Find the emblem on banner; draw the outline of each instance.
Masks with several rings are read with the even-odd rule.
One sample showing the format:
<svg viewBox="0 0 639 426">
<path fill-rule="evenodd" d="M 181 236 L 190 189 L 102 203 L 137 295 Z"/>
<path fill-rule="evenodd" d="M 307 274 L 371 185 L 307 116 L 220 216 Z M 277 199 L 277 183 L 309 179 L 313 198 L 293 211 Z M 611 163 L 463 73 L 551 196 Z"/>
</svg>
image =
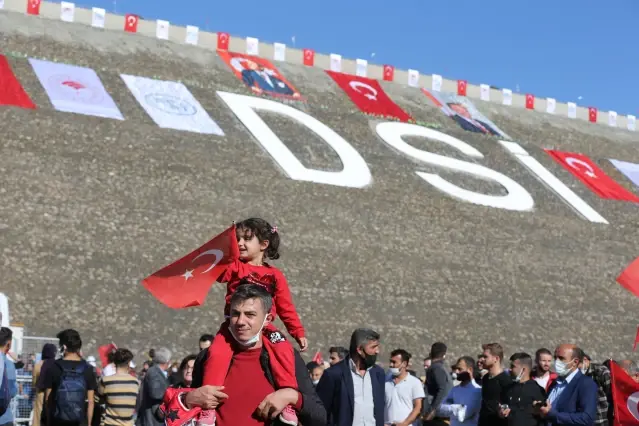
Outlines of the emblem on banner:
<svg viewBox="0 0 639 426">
<path fill-rule="evenodd" d="M 187 116 L 191 116 L 197 114 L 197 108 L 186 100 L 172 95 L 159 93 L 153 93 L 145 95 L 144 100 L 152 107 L 172 115 Z"/>
<path fill-rule="evenodd" d="M 103 94 L 101 90 L 68 75 L 54 75 L 49 78 L 50 88 L 61 97 L 65 99 L 70 99 L 78 102 L 93 103 L 99 103 L 103 98 Z"/>
</svg>

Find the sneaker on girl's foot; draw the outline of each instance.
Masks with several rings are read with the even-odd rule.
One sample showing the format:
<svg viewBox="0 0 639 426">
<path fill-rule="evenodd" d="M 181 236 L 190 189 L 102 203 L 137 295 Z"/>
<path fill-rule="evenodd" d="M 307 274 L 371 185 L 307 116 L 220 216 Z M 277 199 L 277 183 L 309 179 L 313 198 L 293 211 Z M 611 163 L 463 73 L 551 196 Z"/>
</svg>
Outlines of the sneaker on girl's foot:
<svg viewBox="0 0 639 426">
<path fill-rule="evenodd" d="M 284 408 L 284 409 L 279 416 L 279 419 L 284 423 L 291 426 L 297 426 L 298 424 L 298 419 L 297 414 L 293 407 L 289 405 Z"/>
<path fill-rule="evenodd" d="M 215 410 L 202 410 L 200 414 L 199 415 L 196 426 L 214 426 L 216 422 L 216 414 Z"/>
</svg>

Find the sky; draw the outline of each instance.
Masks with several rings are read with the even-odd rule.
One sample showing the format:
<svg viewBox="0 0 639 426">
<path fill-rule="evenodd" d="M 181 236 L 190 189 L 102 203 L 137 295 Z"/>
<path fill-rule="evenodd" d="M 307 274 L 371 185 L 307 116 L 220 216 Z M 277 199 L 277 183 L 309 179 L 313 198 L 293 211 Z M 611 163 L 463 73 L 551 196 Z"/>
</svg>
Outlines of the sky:
<svg viewBox="0 0 639 426">
<path fill-rule="evenodd" d="M 533 93 L 537 98 L 553 97 L 559 102 L 575 102 L 582 107 L 595 106 L 601 111 L 615 110 L 620 115 L 632 114 L 639 117 L 639 85 L 633 80 L 639 73 L 639 0 L 438 0 L 396 0 L 391 2 L 379 0 L 273 0 L 267 1 L 245 0 L 241 2 L 218 0 L 116 0 L 115 9 L 118 14 L 135 13 L 148 20 L 163 19 L 180 26 L 193 25 L 207 31 L 223 31 L 239 37 L 253 36 L 265 42 L 280 42 L 299 48 L 312 48 L 318 53 L 336 53 L 350 59 L 361 58 L 380 65 L 389 64 L 401 69 L 415 69 L 424 74 L 439 74 L 448 79 L 464 79 L 473 84 L 484 83 L 522 93 Z M 114 0 L 83 0 L 75 3 L 82 7 L 101 7 L 114 12 Z"/>
</svg>

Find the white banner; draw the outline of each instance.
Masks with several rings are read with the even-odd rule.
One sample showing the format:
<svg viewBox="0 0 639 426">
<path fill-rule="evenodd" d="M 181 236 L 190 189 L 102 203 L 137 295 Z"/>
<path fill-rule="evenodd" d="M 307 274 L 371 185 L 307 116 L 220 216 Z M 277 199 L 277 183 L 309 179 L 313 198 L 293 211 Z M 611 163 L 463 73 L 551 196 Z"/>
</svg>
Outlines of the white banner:
<svg viewBox="0 0 639 426">
<path fill-rule="evenodd" d="M 60 111 L 123 120 L 123 117 L 115 103 L 104 87 L 99 78 L 93 69 L 72 65 L 41 60 L 30 58 L 29 61 L 34 71 L 55 109 Z"/>
<path fill-rule="evenodd" d="M 186 28 L 186 32 L 185 41 L 186 44 L 197 45 L 199 40 L 199 27 L 195 26 L 188 25 Z"/>
<path fill-rule="evenodd" d="M 627 126 L 628 130 L 635 131 L 636 129 L 636 117 L 633 115 L 628 115 L 627 118 Z"/>
<path fill-rule="evenodd" d="M 105 26 L 106 13 L 105 9 L 101 8 L 97 8 L 95 7 L 93 8 L 92 9 L 92 26 L 95 27 L 100 28 L 104 28 Z"/>
<path fill-rule="evenodd" d="M 438 91 L 438 92 L 442 90 L 443 80 L 441 75 L 433 74 L 432 75 L 432 90 L 434 91 Z"/>
<path fill-rule="evenodd" d="M 419 73 L 417 70 L 409 69 L 408 72 L 408 85 L 412 87 L 418 87 L 419 85 Z"/>
<path fill-rule="evenodd" d="M 554 114 L 556 109 L 556 100 L 553 98 L 547 98 L 546 101 L 546 112 L 552 114 Z"/>
<path fill-rule="evenodd" d="M 257 38 L 251 37 L 246 37 L 246 52 L 248 55 L 257 56 L 259 53 L 259 41 Z"/>
<path fill-rule="evenodd" d="M 330 65 L 330 70 L 336 72 L 341 72 L 341 65 L 342 59 L 341 55 L 337 54 L 330 54 L 330 62 L 329 67 Z"/>
<path fill-rule="evenodd" d="M 211 134 L 223 136 L 223 132 L 216 122 L 212 120 L 208 114 L 183 84 L 178 82 L 158 80 L 148 78 L 121 74 L 122 78 L 136 99 L 158 126 L 172 129 L 190 131 L 198 133 Z"/>
<path fill-rule="evenodd" d="M 512 90 L 508 89 L 504 89 L 502 90 L 503 100 L 503 105 L 512 105 Z"/>
<path fill-rule="evenodd" d="M 617 112 L 613 111 L 609 111 L 608 116 L 608 122 L 609 126 L 616 127 L 617 125 Z"/>
<path fill-rule="evenodd" d="M 285 61 L 286 59 L 286 45 L 282 43 L 274 43 L 274 60 L 279 61 Z"/>
<path fill-rule="evenodd" d="M 480 99 L 484 101 L 490 101 L 490 86 L 486 84 L 480 84 Z"/>
<path fill-rule="evenodd" d="M 359 76 L 363 77 L 367 77 L 367 73 L 368 61 L 364 59 L 356 59 L 356 75 Z"/>
<path fill-rule="evenodd" d="M 65 22 L 74 22 L 75 4 L 73 3 L 67 2 L 62 0 L 61 5 L 61 12 L 60 19 Z"/>
<path fill-rule="evenodd" d="M 156 37 L 159 39 L 168 40 L 169 36 L 169 22 L 165 20 L 157 20 L 156 23 Z"/>
<path fill-rule="evenodd" d="M 576 104 L 572 102 L 568 102 L 567 104 L 568 110 L 568 117 L 571 118 L 576 118 L 577 113 L 577 109 Z"/>
</svg>

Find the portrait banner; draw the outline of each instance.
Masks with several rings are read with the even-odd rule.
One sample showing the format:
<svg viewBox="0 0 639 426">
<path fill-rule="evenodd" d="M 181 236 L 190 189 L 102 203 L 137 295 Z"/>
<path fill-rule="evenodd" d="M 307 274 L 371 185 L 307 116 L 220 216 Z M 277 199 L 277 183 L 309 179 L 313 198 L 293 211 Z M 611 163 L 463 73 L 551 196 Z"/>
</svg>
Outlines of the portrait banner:
<svg viewBox="0 0 639 426">
<path fill-rule="evenodd" d="M 300 93 L 279 71 L 271 62 L 266 59 L 239 53 L 222 50 L 218 50 L 218 54 L 231 69 L 237 77 L 247 85 L 257 95 L 266 94 L 276 97 L 281 97 L 299 100 L 303 100 Z"/>
</svg>

